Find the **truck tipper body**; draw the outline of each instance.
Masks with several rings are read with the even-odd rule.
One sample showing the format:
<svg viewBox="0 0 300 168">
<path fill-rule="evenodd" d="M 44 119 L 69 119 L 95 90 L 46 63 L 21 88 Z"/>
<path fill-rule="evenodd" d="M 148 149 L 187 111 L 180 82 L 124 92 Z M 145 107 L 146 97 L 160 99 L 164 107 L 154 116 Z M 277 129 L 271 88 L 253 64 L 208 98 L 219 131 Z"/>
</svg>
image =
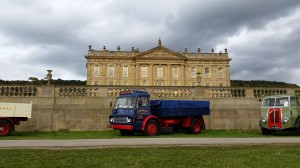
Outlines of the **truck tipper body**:
<svg viewBox="0 0 300 168">
<path fill-rule="evenodd" d="M 268 135 L 272 133 L 272 132 L 288 130 L 296 130 L 299 135 L 300 133 L 300 108 L 299 95 L 295 94 L 293 95 L 279 95 L 267 96 L 263 98 L 261 106 L 260 115 L 260 119 L 259 126 L 261 127 L 261 131 L 263 135 Z"/>
<path fill-rule="evenodd" d="M 120 131 L 122 135 L 129 135 L 138 132 L 144 133 L 146 136 L 150 136 L 157 135 L 161 132 L 171 132 L 175 130 L 183 129 L 187 130 L 191 133 L 196 134 L 200 133 L 201 131 L 205 129 L 205 124 L 204 120 L 203 115 L 210 115 L 210 101 L 182 100 L 150 100 L 150 96 L 147 92 L 134 90 L 130 90 L 128 91 L 122 91 L 116 100 L 112 113 L 109 117 L 110 127 Z"/>
<path fill-rule="evenodd" d="M 0 102 L 0 136 L 4 136 L 9 135 L 15 130 L 15 125 L 19 125 L 20 123 L 20 121 L 27 121 L 30 117 L 31 119 L 32 109 L 32 103 L 8 103 Z"/>
</svg>

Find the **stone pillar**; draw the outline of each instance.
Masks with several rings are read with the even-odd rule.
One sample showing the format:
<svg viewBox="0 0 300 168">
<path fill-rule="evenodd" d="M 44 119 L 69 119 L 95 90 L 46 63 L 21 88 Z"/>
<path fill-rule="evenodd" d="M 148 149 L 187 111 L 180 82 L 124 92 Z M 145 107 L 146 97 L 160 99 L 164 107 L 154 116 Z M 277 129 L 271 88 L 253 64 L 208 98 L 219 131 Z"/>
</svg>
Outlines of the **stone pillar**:
<svg viewBox="0 0 300 168">
<path fill-rule="evenodd" d="M 154 86 L 154 69 L 153 64 L 149 64 L 149 82 L 148 86 Z"/>
<path fill-rule="evenodd" d="M 135 65 L 135 69 L 134 73 L 135 77 L 134 76 L 135 80 L 134 78 L 135 82 L 134 80 L 134 85 L 137 85 L 138 87 L 139 83 L 139 72 L 140 72 L 139 68 L 139 64 L 137 64 Z"/>
<path fill-rule="evenodd" d="M 167 72 L 166 73 L 167 77 L 166 75 L 167 79 L 167 83 L 166 86 L 172 86 L 171 81 L 171 64 L 167 64 Z"/>
<path fill-rule="evenodd" d="M 102 73 L 103 79 L 103 84 L 106 85 L 107 85 L 106 81 L 107 75 L 107 65 L 105 64 L 103 64 L 103 69 Z"/>
<path fill-rule="evenodd" d="M 91 64 L 90 63 L 86 63 L 87 73 L 87 85 L 91 85 Z"/>
<path fill-rule="evenodd" d="M 182 65 L 180 69 L 180 74 L 178 74 L 182 76 L 181 77 L 182 86 L 186 86 L 185 73 L 185 65 Z"/>
<path fill-rule="evenodd" d="M 225 65 L 225 69 L 224 72 L 225 70 L 224 74 L 225 72 L 226 82 L 226 86 L 230 86 L 229 87 L 231 86 L 230 81 L 230 67 L 228 64 L 226 67 Z"/>
<path fill-rule="evenodd" d="M 122 70 L 122 66 L 119 64 L 115 64 L 116 69 L 115 73 L 116 75 L 115 74 L 116 78 L 115 76 L 116 84 L 114 85 L 123 85 L 121 84 Z"/>
</svg>

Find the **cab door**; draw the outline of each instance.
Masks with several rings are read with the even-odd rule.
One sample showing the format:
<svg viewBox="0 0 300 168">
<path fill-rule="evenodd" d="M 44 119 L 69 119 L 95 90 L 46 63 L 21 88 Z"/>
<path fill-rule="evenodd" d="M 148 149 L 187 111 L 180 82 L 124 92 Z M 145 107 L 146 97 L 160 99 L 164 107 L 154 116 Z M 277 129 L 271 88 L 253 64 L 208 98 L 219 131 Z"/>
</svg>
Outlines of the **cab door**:
<svg viewBox="0 0 300 168">
<path fill-rule="evenodd" d="M 149 99 L 149 97 L 145 96 L 139 96 L 137 99 L 135 114 L 135 126 L 134 126 L 136 130 L 140 130 L 142 127 L 143 120 L 148 116 L 151 115 Z"/>
<path fill-rule="evenodd" d="M 298 115 L 299 111 L 298 97 L 291 97 L 290 100 L 290 118 L 291 122 L 289 123 L 294 124 L 299 114 Z"/>
</svg>

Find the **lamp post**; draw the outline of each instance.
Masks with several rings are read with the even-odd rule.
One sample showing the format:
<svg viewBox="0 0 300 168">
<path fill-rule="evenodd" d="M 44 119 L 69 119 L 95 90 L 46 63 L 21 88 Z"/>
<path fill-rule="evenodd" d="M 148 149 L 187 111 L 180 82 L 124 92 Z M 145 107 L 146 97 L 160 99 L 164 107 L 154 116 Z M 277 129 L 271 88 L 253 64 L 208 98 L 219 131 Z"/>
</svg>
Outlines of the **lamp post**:
<svg viewBox="0 0 300 168">
<path fill-rule="evenodd" d="M 201 72 L 197 72 L 196 75 L 197 82 L 197 86 L 201 86 Z"/>
</svg>

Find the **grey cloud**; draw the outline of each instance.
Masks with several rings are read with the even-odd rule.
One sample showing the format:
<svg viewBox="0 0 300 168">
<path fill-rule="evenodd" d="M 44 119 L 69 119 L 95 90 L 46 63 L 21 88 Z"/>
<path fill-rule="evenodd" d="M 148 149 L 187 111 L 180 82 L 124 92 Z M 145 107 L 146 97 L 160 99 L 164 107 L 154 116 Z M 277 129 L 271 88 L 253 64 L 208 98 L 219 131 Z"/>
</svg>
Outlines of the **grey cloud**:
<svg viewBox="0 0 300 168">
<path fill-rule="evenodd" d="M 300 42 L 299 35 L 300 27 L 299 20 L 300 0 L 266 0 L 262 1 L 256 0 L 251 1 L 229 0 L 198 1 L 194 0 L 178 1 L 168 0 L 164 1 L 158 0 L 146 1 L 130 0 L 124 1 L 112 0 L 98 1 L 94 0 L 62 1 L 39 1 L 35 0 L 17 1 L 5 0 L 0 8 L 0 35 L 7 39 L 0 42 L 0 59 L 7 59 L 8 55 L 2 53 L 11 53 L 10 58 L 14 53 L 9 50 L 16 50 L 18 58 L 15 63 L 20 65 L 18 71 L 21 77 L 31 74 L 42 75 L 47 68 L 52 68 L 57 78 L 70 79 L 86 79 L 85 59 L 84 57 L 87 53 L 87 47 L 90 43 L 94 49 L 101 49 L 104 44 L 110 50 L 115 50 L 119 44 L 123 50 L 131 50 L 131 45 L 143 51 L 156 47 L 158 38 L 162 39 L 163 45 L 175 51 L 179 51 L 187 47 L 190 52 L 195 52 L 199 46 L 203 52 L 210 52 L 210 48 L 217 48 L 216 52 L 228 48 L 233 59 L 231 63 L 231 79 L 241 79 L 282 80 L 286 82 L 296 81 L 299 86 L 299 78 L 295 72 L 299 72 L 298 64 L 300 51 L 298 47 Z M 17 77 L 15 70 L 0 62 L 0 66 L 10 74 L 0 73 L 0 79 L 8 79 L 12 76 Z M 267 31 L 268 27 L 276 33 L 258 35 L 260 31 Z M 239 34 L 245 29 L 252 34 L 239 37 Z M 238 39 L 236 43 L 232 42 L 232 37 L 247 39 Z M 296 16 L 287 22 L 285 17 Z M 33 69 L 27 68 L 32 64 L 37 66 Z M 285 20 L 282 24 L 277 21 L 281 19 Z M 289 27 L 288 33 L 283 32 Z M 31 51 L 33 47 L 39 49 Z M 285 30 L 276 30 L 280 28 Z M 270 24 L 275 21 L 274 25 Z"/>
</svg>

